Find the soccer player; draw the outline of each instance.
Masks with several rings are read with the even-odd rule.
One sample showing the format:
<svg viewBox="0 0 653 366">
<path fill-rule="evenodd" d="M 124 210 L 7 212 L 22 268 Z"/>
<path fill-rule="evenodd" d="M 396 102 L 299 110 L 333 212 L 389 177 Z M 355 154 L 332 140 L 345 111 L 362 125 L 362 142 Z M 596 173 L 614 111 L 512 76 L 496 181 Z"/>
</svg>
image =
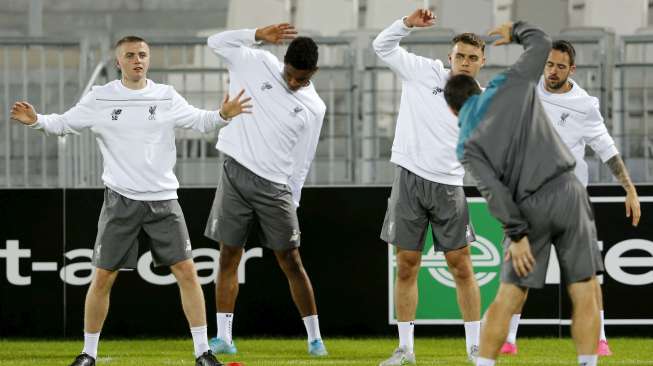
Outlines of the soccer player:
<svg viewBox="0 0 653 366">
<path fill-rule="evenodd" d="M 314 356 L 326 356 L 327 352 L 320 334 L 317 310 L 313 289 L 300 257 L 300 230 L 296 210 L 300 203 L 301 190 L 315 154 L 326 109 L 311 80 L 317 69 L 318 47 L 310 37 L 296 37 L 294 26 L 284 23 L 261 28 L 227 31 L 208 37 L 208 46 L 225 62 L 229 72 L 231 90 L 246 89 L 256 104 L 257 113 L 240 116 L 244 123 L 232 124 L 221 130 L 216 148 L 227 156 L 221 164 L 219 181 L 205 233 L 207 237 L 218 242 L 220 247 L 219 273 L 216 283 L 216 298 L 218 335 L 209 342 L 214 352 L 232 354 L 238 352 L 232 337 L 235 303 L 238 292 L 237 270 L 254 218 L 261 226 L 263 245 L 274 251 L 278 263 L 288 280 L 292 296 L 305 325 L 308 337 L 308 353 Z M 251 47 L 258 42 L 277 44 L 292 38 L 282 63 L 271 52 Z"/>
<path fill-rule="evenodd" d="M 596 272 L 602 264 L 595 261 L 596 233 L 592 212 L 586 190 L 573 173 L 575 161 L 549 121 L 537 96 L 537 84 L 551 48 L 551 40 L 544 32 L 523 22 L 509 22 L 490 32 L 498 36 L 497 45 L 515 42 L 523 45 L 525 50 L 517 62 L 508 69 L 494 77 L 482 93 L 475 80 L 467 75 L 458 75 L 451 78 L 445 88 L 445 97 L 450 107 L 459 116 L 460 132 L 457 155 L 477 182 L 478 188 L 488 203 L 489 210 L 503 225 L 506 237 L 504 248 L 506 260 L 502 267 L 500 288 L 487 312 L 482 331 L 478 366 L 493 366 L 507 334 L 511 316 L 523 302 L 530 288 L 540 288 L 544 285 L 551 244 L 555 245 L 573 307 L 572 330 L 580 365 L 596 366 L 599 331 L 598 305 L 595 298 Z"/>
<path fill-rule="evenodd" d="M 569 41 L 560 40 L 554 42 L 545 66 L 543 75 L 539 82 L 537 91 L 545 111 L 562 140 L 572 153 L 576 161 L 575 174 L 585 187 L 588 182 L 588 168 L 584 158 L 586 145 L 589 144 L 592 149 L 609 168 L 622 185 L 626 191 L 625 208 L 627 217 L 632 217 L 632 225 L 637 227 L 641 214 L 640 206 L 636 189 L 608 131 L 604 124 L 599 108 L 599 102 L 597 98 L 590 96 L 571 77 L 576 70 L 575 59 L 575 49 Z M 597 280 L 596 294 L 600 312 L 600 337 L 598 347 L 598 356 L 610 356 L 611 352 L 605 335 L 603 302 L 601 288 Z M 521 310 L 511 318 L 509 333 L 500 353 L 517 354 L 516 338 Z M 596 248 L 597 261 L 601 261 L 600 249 Z"/>
<path fill-rule="evenodd" d="M 129 36 L 119 40 L 115 47 L 116 63 L 122 74 L 121 79 L 94 88 L 75 106 L 63 114 L 40 115 L 28 102 L 17 102 L 12 106 L 11 117 L 32 128 L 56 135 L 76 134 L 89 127 L 96 136 L 103 160 L 104 203 L 100 214 L 93 256 L 94 274 L 86 296 L 84 319 L 84 349 L 70 366 L 95 366 L 100 332 L 107 316 L 111 289 L 121 268 L 136 268 L 138 251 L 137 235 L 142 228 L 150 237 L 153 257 L 156 265 L 169 267 L 179 285 L 184 312 L 191 328 L 197 366 L 222 365 L 209 350 L 204 299 L 192 257 L 192 249 L 183 214 L 177 199 L 178 182 L 173 170 L 176 160 L 174 128 L 190 128 L 203 132 L 211 131 L 227 124 L 228 120 L 249 110 L 248 97 L 241 100 L 242 92 L 233 101 L 226 96 L 219 111 L 208 111 L 194 108 L 169 85 L 157 84 L 147 78 L 150 52 L 148 44 L 141 37 Z"/>
<path fill-rule="evenodd" d="M 414 364 L 414 322 L 418 299 L 417 282 L 426 232 L 430 223 L 436 249 L 443 251 L 456 284 L 458 302 L 465 325 L 467 355 L 472 361 L 477 352 L 480 332 L 480 294 L 472 266 L 469 244 L 476 239 L 469 221 L 468 209 L 463 187 L 464 169 L 456 157 L 455 148 L 458 135 L 457 119 L 448 108 L 443 97 L 443 88 L 451 75 L 463 74 L 475 78 L 484 63 L 484 42 L 476 34 L 466 33 L 455 36 L 452 41 L 452 49 L 449 55 L 450 70 L 446 70 L 441 60 L 422 57 L 408 52 L 399 45 L 401 39 L 409 35 L 414 28 L 430 27 L 436 21 L 433 13 L 427 9 L 419 9 L 408 16 L 396 21 L 378 35 L 372 44 L 376 53 L 402 80 L 402 93 L 392 152 L 391 161 L 395 166 L 395 177 L 381 234 L 383 240 L 397 248 L 397 274 L 395 288 L 395 303 L 398 322 L 399 346 L 390 358 L 380 364 L 384 366 Z"/>
</svg>

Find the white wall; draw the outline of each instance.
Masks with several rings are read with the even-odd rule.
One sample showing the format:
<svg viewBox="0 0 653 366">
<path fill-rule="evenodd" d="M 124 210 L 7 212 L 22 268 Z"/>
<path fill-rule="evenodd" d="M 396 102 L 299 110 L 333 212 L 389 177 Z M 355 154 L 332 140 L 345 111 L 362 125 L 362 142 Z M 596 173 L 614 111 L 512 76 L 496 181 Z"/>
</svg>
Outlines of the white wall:
<svg viewBox="0 0 653 366">
<path fill-rule="evenodd" d="M 457 33 L 468 32 L 473 32 L 481 35 L 485 34 L 492 28 L 494 17 L 493 11 L 494 7 L 493 0 L 440 0 L 439 5 L 436 10 L 438 14 L 439 25 L 445 28 L 449 28 L 454 29 Z"/>
<path fill-rule="evenodd" d="M 546 32 L 550 34 L 558 34 L 560 30 L 569 26 L 568 13 L 568 0 L 518 0 L 515 4 L 514 13 L 515 11 L 514 20 L 525 20 L 540 27 Z"/>
<path fill-rule="evenodd" d="M 290 22 L 290 0 L 230 0 L 228 9 L 227 24 L 227 29 L 251 28 L 283 22 Z"/>
<path fill-rule="evenodd" d="M 428 7 L 430 4 L 429 0 L 367 0 L 367 10 L 365 16 L 365 27 L 372 29 L 381 29 L 386 27 L 395 20 L 407 15 L 408 15 L 418 8 L 424 7 Z"/>
<path fill-rule="evenodd" d="M 306 31 L 319 34 L 326 36 L 333 36 L 338 35 L 341 31 L 356 29 L 358 26 L 358 0 L 330 0 L 326 1 L 304 0 L 297 0 L 296 7 L 295 21 L 294 22 L 299 31 Z"/>
<path fill-rule="evenodd" d="M 569 0 L 569 24 L 573 27 L 606 27 L 614 29 L 617 34 L 630 34 L 634 33 L 636 29 L 647 26 L 648 22 L 648 0 Z"/>
</svg>

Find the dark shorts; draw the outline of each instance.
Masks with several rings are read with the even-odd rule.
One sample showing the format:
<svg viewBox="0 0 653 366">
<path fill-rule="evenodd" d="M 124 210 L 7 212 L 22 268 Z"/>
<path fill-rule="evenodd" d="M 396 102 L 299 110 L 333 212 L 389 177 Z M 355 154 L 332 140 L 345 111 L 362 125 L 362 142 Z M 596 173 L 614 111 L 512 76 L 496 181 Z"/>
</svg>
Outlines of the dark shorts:
<svg viewBox="0 0 653 366">
<path fill-rule="evenodd" d="M 299 247 L 300 243 L 300 232 L 296 211 L 289 186 L 283 184 L 272 182 L 257 175 L 240 164 L 232 158 L 228 157 L 223 162 L 218 185 L 205 232 L 205 236 L 220 243 L 230 246 L 244 247 L 256 218 L 261 229 L 263 245 L 275 251 L 283 251 Z"/>
<path fill-rule="evenodd" d="M 536 263 L 533 271 L 525 277 L 518 277 L 514 269 L 511 261 L 504 261 L 502 266 L 501 281 L 517 285 L 521 287 L 540 288 L 544 286 L 550 253 L 550 245 L 554 246 L 558 257 L 562 275 L 567 283 L 579 282 L 590 278 L 603 268 L 602 262 L 596 258 L 601 256 L 598 252 L 596 231 L 592 209 L 585 188 L 572 173 L 566 173 L 545 184 L 546 185 L 520 203 L 519 208 L 526 217 L 529 223 L 529 232 L 528 237 L 533 255 Z M 504 253 L 508 248 L 511 241 L 507 238 L 504 242 Z"/>
<path fill-rule="evenodd" d="M 142 228 L 149 237 L 153 259 L 156 266 L 169 266 L 187 259 L 192 258 L 192 248 L 183 213 L 177 200 L 149 201 L 138 201 L 127 198 L 106 187 L 104 194 L 104 201 L 98 222 L 98 229 L 92 262 L 96 267 L 112 271 L 124 268 L 136 268 L 138 259 L 138 243 L 137 236 Z"/>
<path fill-rule="evenodd" d="M 398 165 L 395 170 L 395 176 L 381 234 L 381 239 L 404 250 L 422 251 L 428 227 L 430 223 L 436 250 L 445 252 L 465 247 L 475 240 L 474 230 L 470 224 L 468 207 L 463 187 L 443 184 L 430 181 L 419 176 Z"/>
</svg>

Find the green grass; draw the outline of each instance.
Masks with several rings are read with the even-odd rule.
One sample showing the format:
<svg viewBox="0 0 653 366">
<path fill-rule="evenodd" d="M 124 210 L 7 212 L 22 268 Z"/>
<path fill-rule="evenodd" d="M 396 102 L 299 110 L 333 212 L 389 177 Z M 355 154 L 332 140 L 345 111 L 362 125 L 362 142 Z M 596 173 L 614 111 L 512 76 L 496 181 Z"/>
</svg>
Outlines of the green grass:
<svg viewBox="0 0 653 366">
<path fill-rule="evenodd" d="M 349 339 L 326 339 L 325 343 L 330 354 L 327 358 L 310 358 L 306 352 L 306 341 L 302 339 L 268 339 L 238 339 L 237 344 L 240 354 L 233 356 L 220 356 L 222 362 L 240 362 L 247 366 L 290 365 L 340 366 L 351 365 L 376 365 L 391 354 L 397 343 L 396 339 L 385 338 Z M 172 339 L 168 340 L 101 340 L 100 345 L 100 355 L 97 365 L 194 365 L 192 353 L 192 341 L 188 339 Z M 81 341 L 0 340 L 0 366 L 33 365 L 68 365 L 81 348 Z M 500 358 L 499 365 L 576 365 L 575 353 L 570 339 L 542 338 L 523 338 L 519 341 L 519 355 Z M 463 338 L 417 338 L 416 345 L 418 365 L 469 365 L 466 361 Z M 653 338 L 612 338 L 609 342 L 615 356 L 600 359 L 599 365 L 653 365 Z"/>
</svg>

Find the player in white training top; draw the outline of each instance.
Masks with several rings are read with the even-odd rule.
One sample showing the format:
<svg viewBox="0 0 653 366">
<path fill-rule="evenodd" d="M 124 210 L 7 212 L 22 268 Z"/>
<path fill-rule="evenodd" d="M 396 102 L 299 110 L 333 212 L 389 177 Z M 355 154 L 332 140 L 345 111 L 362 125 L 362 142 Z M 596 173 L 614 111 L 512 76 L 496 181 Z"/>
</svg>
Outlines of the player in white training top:
<svg viewBox="0 0 653 366">
<path fill-rule="evenodd" d="M 28 102 L 17 102 L 12 106 L 11 117 L 32 128 L 56 135 L 77 134 L 88 127 L 95 135 L 103 158 L 104 203 L 100 214 L 93 256 L 94 274 L 86 296 L 84 319 L 84 350 L 70 366 L 95 366 L 100 332 L 108 312 L 110 291 L 120 268 L 136 268 L 138 256 L 137 236 L 142 228 L 148 234 L 156 266 L 168 266 L 178 282 L 184 311 L 192 332 L 197 366 L 222 365 L 212 354 L 208 345 L 204 299 L 192 257 L 192 249 L 183 214 L 177 200 L 178 182 L 173 170 L 176 161 L 175 128 L 191 128 L 201 132 L 209 132 L 227 124 L 228 120 L 249 109 L 248 98 L 240 99 L 242 91 L 234 101 L 225 97 L 220 111 L 207 111 L 193 107 L 169 85 L 157 84 L 147 78 L 150 48 L 141 37 L 127 36 L 118 41 L 115 48 L 116 64 L 121 70 L 122 78 L 100 86 L 96 86 L 73 107 L 63 114 L 40 115 Z M 135 309 L 135 316 L 140 312 L 148 309 Z"/>
</svg>

